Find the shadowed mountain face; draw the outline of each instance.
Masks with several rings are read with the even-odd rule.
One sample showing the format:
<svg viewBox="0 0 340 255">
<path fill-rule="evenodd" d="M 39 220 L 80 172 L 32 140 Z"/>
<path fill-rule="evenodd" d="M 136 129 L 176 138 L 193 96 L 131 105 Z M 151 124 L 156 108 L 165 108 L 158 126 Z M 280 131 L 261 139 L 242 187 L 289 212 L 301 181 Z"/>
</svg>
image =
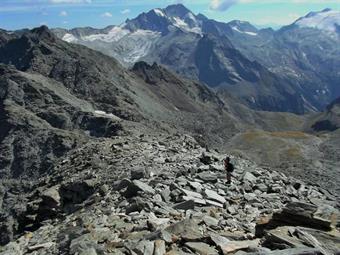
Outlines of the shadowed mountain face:
<svg viewBox="0 0 340 255">
<path fill-rule="evenodd" d="M 244 104 L 249 106 L 253 109 L 271 111 L 287 111 L 303 113 L 307 106 L 299 94 L 294 89 L 294 85 L 289 81 L 276 76 L 256 61 L 251 61 L 246 58 L 237 50 L 232 45 L 226 37 L 219 38 L 211 35 L 207 35 L 200 37 L 194 34 L 187 34 L 181 31 L 168 34 L 153 48 L 157 49 L 144 59 L 149 62 L 152 60 L 163 64 L 184 76 L 201 81 L 218 91 L 222 97 L 226 93 L 232 95 Z"/>
<path fill-rule="evenodd" d="M 330 10 L 326 10 L 302 18 L 293 25 L 285 27 L 278 31 L 270 29 L 258 29 L 247 22 L 237 20 L 227 23 L 218 22 L 207 18 L 203 15 L 196 15 L 179 3 L 163 9 L 155 9 L 142 14 L 131 20 L 127 20 L 125 24 L 101 31 L 97 31 L 81 36 L 73 30 L 56 30 L 57 35 L 67 41 L 82 44 L 117 58 L 124 65 L 130 66 L 137 61 L 143 60 L 149 63 L 157 62 L 166 66 L 180 74 L 203 82 L 211 87 L 226 90 L 245 104 L 254 109 L 270 111 L 281 111 L 299 113 L 318 111 L 322 110 L 340 94 L 337 84 L 339 77 L 337 69 L 339 65 L 340 48 L 339 37 L 335 30 L 338 13 Z M 312 22 L 321 15 L 329 18 L 323 26 L 317 28 L 312 28 Z"/>
<path fill-rule="evenodd" d="M 237 132 L 242 126 L 229 110 L 225 103 L 210 89 L 198 83 L 180 78 L 156 64 L 152 66 L 142 62 L 135 65 L 132 71 L 125 69 L 112 58 L 82 46 L 69 44 L 57 38 L 44 26 L 7 41 L 0 49 L 1 74 L 0 81 L 0 108 L 1 128 L 0 147 L 2 152 L 0 162 L 2 177 L 37 177 L 49 171 L 54 161 L 69 151 L 94 138 L 111 137 L 124 132 L 122 125 L 133 126 L 143 124 L 157 130 L 172 129 L 186 130 L 194 135 L 206 135 L 201 143 L 217 143 Z M 217 137 L 214 130 L 222 129 Z"/>
<path fill-rule="evenodd" d="M 319 132 L 329 132 L 335 131 L 340 128 L 340 98 L 338 98 L 338 99 L 331 103 L 323 113 L 317 114 L 311 118 L 310 119 L 308 123 L 308 128 L 310 128 L 314 131 Z"/>
</svg>

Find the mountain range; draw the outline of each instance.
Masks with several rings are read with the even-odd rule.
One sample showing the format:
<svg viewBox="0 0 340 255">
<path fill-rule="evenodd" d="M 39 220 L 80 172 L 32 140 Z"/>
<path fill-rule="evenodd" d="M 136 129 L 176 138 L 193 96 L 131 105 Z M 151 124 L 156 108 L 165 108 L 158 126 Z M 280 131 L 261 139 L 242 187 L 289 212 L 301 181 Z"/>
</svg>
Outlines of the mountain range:
<svg viewBox="0 0 340 255">
<path fill-rule="evenodd" d="M 226 254 L 239 251 L 243 254 L 333 254 L 339 250 L 339 201 L 340 97 L 336 98 L 338 31 L 327 25 L 325 31 L 307 25 L 303 21 L 332 11 L 311 14 L 293 24 L 278 31 L 267 29 L 260 30 L 245 22 L 235 21 L 226 24 L 207 19 L 202 15 L 195 15 L 182 5 L 175 5 L 162 9 L 155 9 L 123 24 L 102 29 L 78 28 L 70 31 L 43 26 L 30 30 L 0 31 L 0 254 L 166 254 Z M 223 162 L 227 154 L 235 165 L 232 184 L 226 184 Z M 332 96 L 326 93 L 310 94 L 314 87 L 332 91 Z M 300 57 L 310 49 L 308 61 Z M 320 42 L 325 49 L 314 50 Z M 306 38 L 313 37 L 315 41 L 310 43 Z"/>
<path fill-rule="evenodd" d="M 198 140 L 202 146 L 210 146 L 248 157 L 260 164 L 269 165 L 278 169 L 287 167 L 294 176 L 303 176 L 309 171 L 314 171 L 316 164 L 321 164 L 319 170 L 324 169 L 328 176 L 334 174 L 337 164 L 335 159 L 338 146 L 332 142 L 337 140 L 338 114 L 337 110 L 338 101 L 334 101 L 325 112 L 302 116 L 286 113 L 253 110 L 249 108 L 227 91 L 217 91 L 201 83 L 184 78 L 156 63 L 151 65 L 145 62 L 138 62 L 130 69 L 125 68 L 116 60 L 99 52 L 77 44 L 70 44 L 58 38 L 46 26 L 29 31 L 2 37 L 3 45 L 0 49 L 1 77 L 1 126 L 1 177 L 6 178 L 26 178 L 30 176 L 38 176 L 49 171 L 54 164 L 55 160 L 94 138 L 109 137 L 128 132 L 174 132 L 174 130 L 190 134 Z M 329 150 L 330 161 L 325 161 L 325 146 L 331 143 Z M 329 136 L 318 137 L 318 132 L 331 132 Z M 297 157 L 289 157 L 292 150 L 297 151 Z M 327 185 L 337 187 L 329 182 L 334 179 L 326 179 Z M 282 161 L 286 161 L 287 165 L 281 165 Z M 264 150 L 269 154 L 264 157 Z M 270 143 L 273 148 L 267 149 Z M 265 141 L 260 144 L 259 139 Z M 303 167 L 307 171 L 300 171 Z M 264 132 L 259 134 L 258 129 Z"/>
<path fill-rule="evenodd" d="M 289 121 L 277 127 L 271 122 L 274 115 L 252 111 L 231 98 L 227 99 L 218 97 L 214 91 L 199 83 L 179 77 L 158 64 L 150 65 L 144 62 L 137 62 L 131 70 L 127 70 L 112 58 L 82 46 L 67 43 L 59 39 L 46 27 L 40 27 L 8 40 L 4 37 L 5 44 L 0 48 L 0 60 L 2 64 L 2 85 L 1 89 L 2 101 L 1 113 L 3 121 L 1 125 L 2 135 L 1 144 L 3 153 L 2 176 L 15 177 L 38 174 L 47 171 L 49 167 L 48 158 L 53 158 L 74 147 L 78 138 L 83 142 L 85 133 L 92 137 L 104 137 L 113 135 L 120 130 L 120 121 L 137 122 L 159 126 L 163 122 L 172 127 L 185 130 L 196 136 L 203 135 L 202 143 L 217 144 L 249 126 L 264 128 L 270 130 L 283 129 L 290 126 Z M 55 139 L 64 145 L 56 151 L 53 147 L 29 152 L 32 139 L 38 148 L 50 143 L 43 139 Z M 23 150 L 29 154 L 12 154 L 15 150 Z M 24 135 L 28 128 L 32 128 L 29 138 Z M 27 164 L 35 158 L 33 166 Z M 79 132 L 83 135 L 73 135 L 74 131 Z M 273 119 L 280 119 L 280 113 Z M 44 136 L 39 132 L 48 132 Z M 65 134 L 65 130 L 72 134 Z"/>
<path fill-rule="evenodd" d="M 157 62 L 186 77 L 200 81 L 222 94 L 227 92 L 248 106 L 256 110 L 292 112 L 300 114 L 322 110 L 340 95 L 338 83 L 340 77 L 338 71 L 340 50 L 338 25 L 340 12 L 327 9 L 320 12 L 313 12 L 299 19 L 295 22 L 276 31 L 272 29 L 258 29 L 248 22 L 235 20 L 228 23 L 218 22 L 208 18 L 201 14 L 196 15 L 181 4 L 177 4 L 143 13 L 119 26 L 111 26 L 104 29 L 76 28 L 71 30 L 59 29 L 52 30 L 62 39 L 74 43 L 82 44 L 116 58 L 125 66 L 131 66 L 136 62 L 141 60 L 150 63 Z"/>
</svg>

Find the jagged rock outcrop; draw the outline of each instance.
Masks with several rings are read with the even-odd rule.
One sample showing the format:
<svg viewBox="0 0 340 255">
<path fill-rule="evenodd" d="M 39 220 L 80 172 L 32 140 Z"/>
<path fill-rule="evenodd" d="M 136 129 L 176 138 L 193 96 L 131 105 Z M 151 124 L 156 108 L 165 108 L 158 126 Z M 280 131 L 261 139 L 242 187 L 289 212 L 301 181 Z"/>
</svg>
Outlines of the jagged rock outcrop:
<svg viewBox="0 0 340 255">
<path fill-rule="evenodd" d="M 333 101 L 326 109 L 323 113 L 317 114 L 311 118 L 309 120 L 307 129 L 312 130 L 316 132 L 330 132 L 335 131 L 340 128 L 340 98 L 337 98 L 339 99 Z"/>
</svg>

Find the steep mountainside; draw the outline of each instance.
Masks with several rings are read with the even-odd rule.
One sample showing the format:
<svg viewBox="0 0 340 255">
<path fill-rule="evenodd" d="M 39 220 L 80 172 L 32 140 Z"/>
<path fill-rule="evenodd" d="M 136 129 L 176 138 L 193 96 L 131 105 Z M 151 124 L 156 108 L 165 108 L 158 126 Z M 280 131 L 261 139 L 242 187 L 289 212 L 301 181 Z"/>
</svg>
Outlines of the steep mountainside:
<svg viewBox="0 0 340 255">
<path fill-rule="evenodd" d="M 115 135 L 122 129 L 121 122 L 125 121 L 135 123 L 142 122 L 156 129 L 182 129 L 197 135 L 204 135 L 206 142 L 216 143 L 232 135 L 243 127 L 237 118 L 235 119 L 224 103 L 209 89 L 198 83 L 182 79 L 156 65 L 150 66 L 145 63 L 136 64 L 132 72 L 125 69 L 113 59 L 82 46 L 68 44 L 57 38 L 45 27 L 40 27 L 9 41 L 0 48 L 0 62 L 14 66 L 2 65 L 0 94 L 1 104 L 1 129 L 1 154 L 1 173 L 3 177 L 36 176 L 48 170 L 54 158 L 62 156 L 69 150 L 86 141 L 91 137 L 103 137 Z M 221 129 L 218 136 L 214 136 L 214 129 Z M 29 150 L 32 145 L 37 150 Z M 30 135 L 26 136 L 27 131 Z"/>
<path fill-rule="evenodd" d="M 340 11 L 332 10 L 328 8 L 327 8 L 319 12 L 312 12 L 294 22 L 294 25 L 296 25 L 300 27 L 306 27 L 315 28 L 321 30 L 327 31 L 334 34 L 339 33 L 340 19 Z"/>
<path fill-rule="evenodd" d="M 246 58 L 237 50 L 232 45 L 226 37 L 220 38 L 210 35 L 206 35 L 201 38 L 196 35 L 191 35 L 185 36 L 186 40 L 183 42 L 183 32 L 177 32 L 164 37 L 154 47 L 155 51 L 146 58 L 146 61 L 155 61 L 163 64 L 179 73 L 201 81 L 220 91 L 221 96 L 226 91 L 243 103 L 254 109 L 270 111 L 286 111 L 303 113 L 308 107 L 303 99 L 294 88 L 292 83 L 287 80 L 281 79 L 270 72 L 259 63 L 250 61 Z"/>
<path fill-rule="evenodd" d="M 229 37 L 232 42 L 245 56 L 262 64 L 272 72 L 279 76 L 290 80 L 295 84 L 295 88 L 299 88 L 303 93 L 304 98 L 316 111 L 324 110 L 326 106 L 340 95 L 338 83 L 340 78 L 338 70 L 340 51 L 340 38 L 338 34 L 325 29 L 311 26 L 299 26 L 298 23 L 303 21 L 307 25 L 309 20 L 308 16 L 316 16 L 321 15 L 328 19 L 333 20 L 333 26 L 336 26 L 336 21 L 340 16 L 339 12 L 329 10 L 310 14 L 291 25 L 284 27 L 277 31 L 267 30 L 260 30 L 255 37 L 244 33 L 232 34 Z"/>
<path fill-rule="evenodd" d="M 102 137 L 114 135 L 118 132 L 123 132 L 121 125 L 125 125 L 128 130 L 141 123 L 154 130 L 181 130 L 196 136 L 201 144 L 224 148 L 226 140 L 242 130 L 246 130 L 250 127 L 264 129 L 269 131 L 290 130 L 299 130 L 303 125 L 303 118 L 288 114 L 277 114 L 266 112 L 256 112 L 248 109 L 226 93 L 222 99 L 207 87 L 199 83 L 181 78 L 156 64 L 150 65 L 143 62 L 137 63 L 131 71 L 125 69 L 113 59 L 82 46 L 69 44 L 58 39 L 44 26 L 25 33 L 10 41 L 0 48 L 0 62 L 16 66 L 20 71 L 4 66 L 3 71 L 1 93 L 1 117 L 7 121 L 1 123 L 1 128 L 6 131 L 1 138 L 1 146 L 6 153 L 2 158 L 2 175 L 7 177 L 24 176 L 47 171 L 54 158 L 59 157 L 77 145 L 75 139 L 68 138 L 64 141 L 62 137 L 58 141 L 65 144 L 72 144 L 59 151 L 29 151 L 31 140 L 35 141 L 40 131 L 31 139 L 24 140 L 24 131 L 20 135 L 23 139 L 12 141 L 16 135 L 15 130 L 22 118 L 34 121 L 35 130 L 39 130 L 40 124 L 47 133 L 72 131 L 71 137 L 80 136 L 80 142 L 85 141 L 90 137 Z M 46 144 L 44 140 L 38 140 L 36 148 L 40 148 Z M 22 162 L 20 166 L 15 166 L 14 162 Z M 31 166 L 32 159 L 35 158 L 35 165 Z M 13 154 L 13 150 L 21 153 Z M 20 113 L 21 117 L 16 116 Z"/>
<path fill-rule="evenodd" d="M 311 118 L 310 118 L 309 122 L 306 122 L 310 125 L 306 128 L 310 128 L 315 131 L 319 132 L 326 131 L 334 131 L 340 128 L 340 98 L 338 98 L 338 99 L 331 103 L 323 113 L 317 114 Z"/>
</svg>

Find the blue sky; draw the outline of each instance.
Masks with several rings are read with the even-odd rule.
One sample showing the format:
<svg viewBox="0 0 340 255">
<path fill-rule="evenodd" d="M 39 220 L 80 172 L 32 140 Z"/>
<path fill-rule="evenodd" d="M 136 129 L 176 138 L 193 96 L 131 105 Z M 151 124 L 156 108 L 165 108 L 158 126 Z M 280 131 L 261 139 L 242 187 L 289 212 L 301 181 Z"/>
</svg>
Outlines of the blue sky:
<svg viewBox="0 0 340 255">
<path fill-rule="evenodd" d="M 227 22 L 236 19 L 249 21 L 254 24 L 263 27 L 271 26 L 275 28 L 284 25 L 290 24 L 299 17 L 304 15 L 311 11 L 318 11 L 326 8 L 330 8 L 340 10 L 340 0 L 231 0 L 0 0 L 0 27 L 4 29 L 13 30 L 27 27 L 30 28 L 45 24 L 51 27 L 60 27 L 71 28 L 81 26 L 104 27 L 108 25 L 120 24 L 128 18 L 133 18 L 143 11 L 145 12 L 153 8 L 166 7 L 167 5 L 180 2 L 184 4 L 195 13 L 202 13 L 208 17 L 221 21 Z"/>
</svg>

